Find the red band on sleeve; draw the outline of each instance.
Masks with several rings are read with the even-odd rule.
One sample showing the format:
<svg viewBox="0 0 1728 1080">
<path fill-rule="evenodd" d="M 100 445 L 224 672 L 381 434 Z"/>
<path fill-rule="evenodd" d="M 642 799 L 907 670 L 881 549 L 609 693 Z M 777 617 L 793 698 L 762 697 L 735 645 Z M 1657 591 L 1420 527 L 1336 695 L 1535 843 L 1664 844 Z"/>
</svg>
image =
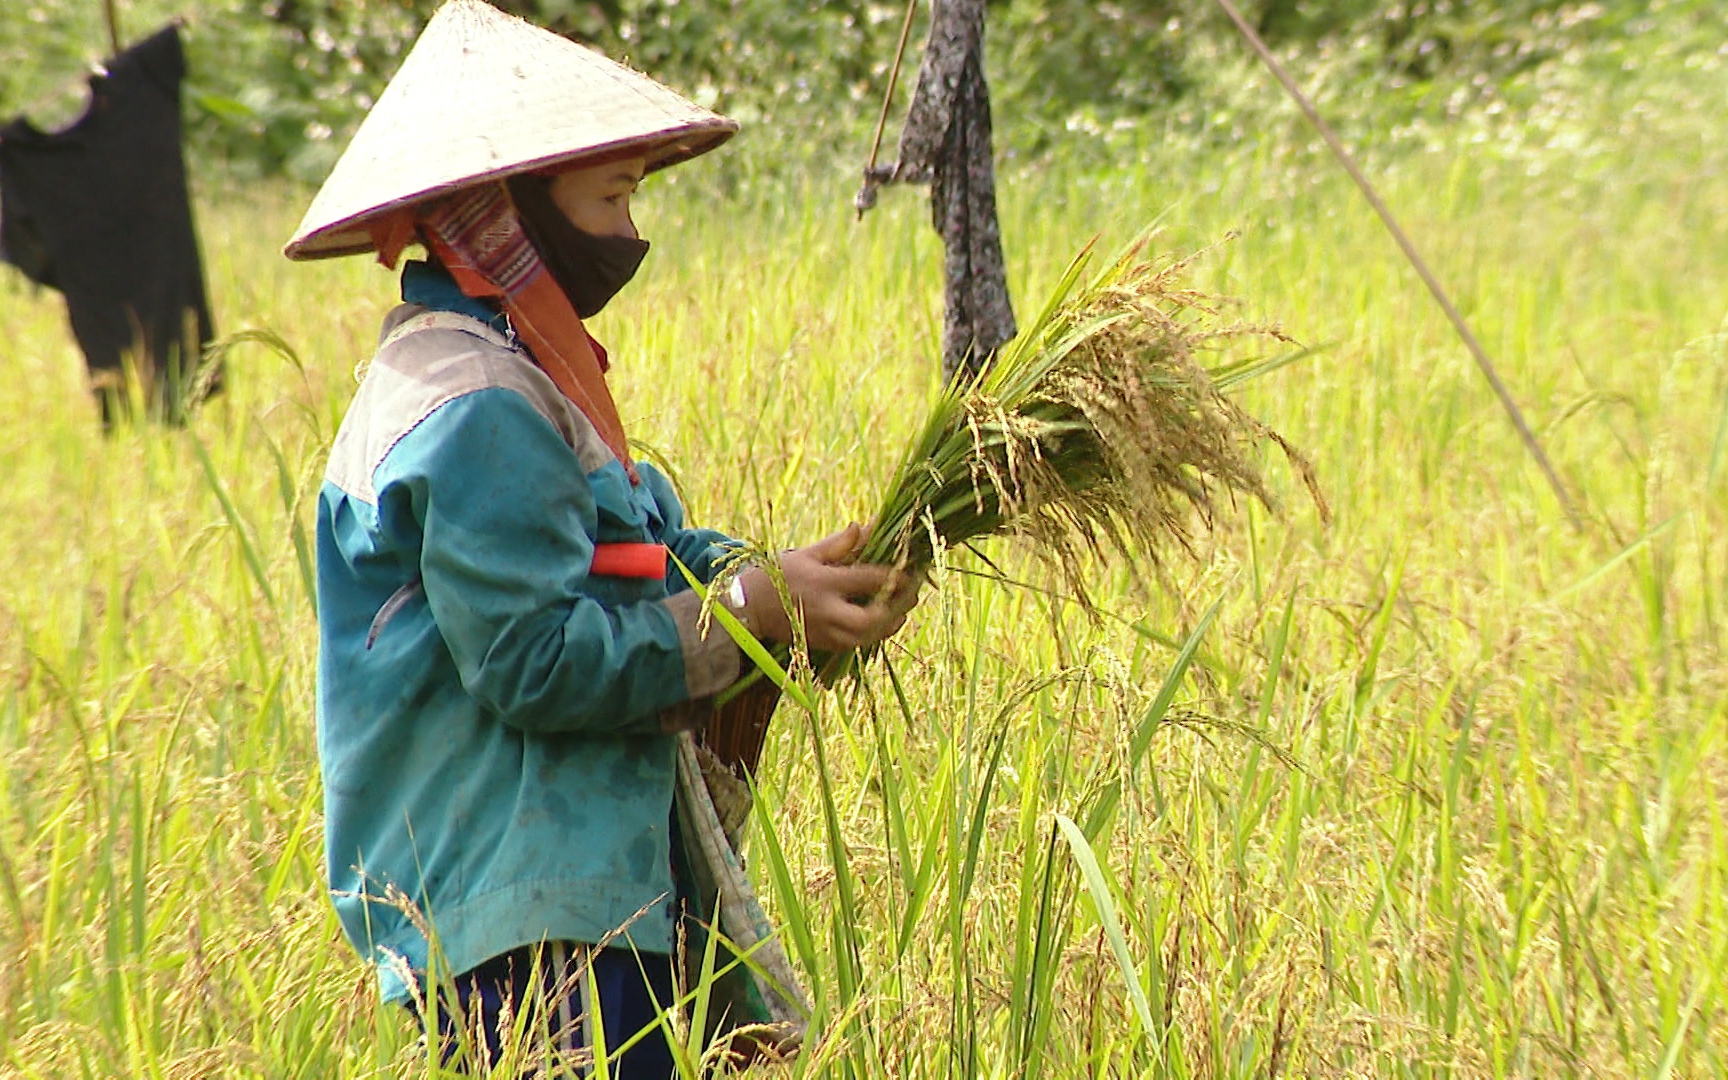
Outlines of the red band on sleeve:
<svg viewBox="0 0 1728 1080">
<path fill-rule="evenodd" d="M 661 579 L 665 577 L 667 562 L 667 548 L 660 544 L 636 543 L 606 543 L 595 545 L 590 570 L 593 575 L 647 579 Z"/>
</svg>

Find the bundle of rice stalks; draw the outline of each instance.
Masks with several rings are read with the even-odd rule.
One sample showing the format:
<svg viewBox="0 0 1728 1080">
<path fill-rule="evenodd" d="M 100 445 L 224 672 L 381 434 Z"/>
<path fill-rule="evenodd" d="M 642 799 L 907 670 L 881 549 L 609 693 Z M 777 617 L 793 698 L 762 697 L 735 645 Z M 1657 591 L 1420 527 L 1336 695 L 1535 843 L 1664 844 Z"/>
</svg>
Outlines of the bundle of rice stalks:
<svg viewBox="0 0 1728 1080">
<path fill-rule="evenodd" d="M 1302 350 L 1207 371 L 1195 354 L 1225 338 L 1254 334 L 1289 342 L 1275 327 L 1227 323 L 1218 301 L 1181 284 L 1195 257 L 1159 261 L 1146 258 L 1144 239 L 1088 279 L 1093 253 L 1089 246 L 1071 263 L 1039 315 L 975 382 L 947 389 L 903 457 L 880 506 L 861 560 L 913 569 L 931 565 L 938 552 L 1002 533 L 1021 536 L 1071 595 L 1089 608 L 1084 556 L 1118 553 L 1134 564 L 1159 568 L 1171 550 L 1191 551 L 1196 527 L 1210 528 L 1222 509 L 1244 496 L 1275 506 L 1253 454 L 1267 440 L 1280 446 L 1325 516 L 1326 509 L 1308 463 L 1287 441 L 1226 398 L 1224 390 L 1305 355 Z M 753 675 L 722 695 L 706 739 L 726 763 L 753 769 L 776 697 L 769 686 L 745 694 L 760 677 Z M 816 667 L 827 680 L 855 667 L 855 656 L 817 658 Z"/>
<path fill-rule="evenodd" d="M 937 546 L 953 547 L 999 533 L 1022 535 L 1076 597 L 1086 601 L 1082 554 L 1113 550 L 1129 559 L 1158 565 L 1172 548 L 1190 550 L 1195 527 L 1211 527 L 1220 509 L 1242 495 L 1275 505 L 1252 454 L 1257 443 L 1279 444 L 1318 503 L 1321 499 L 1310 466 L 1287 442 L 1224 396 L 1224 389 L 1295 358 L 1298 353 L 1207 372 L 1195 353 L 1225 337 L 1257 334 L 1288 342 L 1275 327 L 1222 324 L 1218 302 L 1181 284 L 1194 258 L 1154 261 L 1143 257 L 1144 239 L 1089 279 L 1090 247 L 1073 260 L 1037 319 L 1007 346 L 980 380 L 944 393 L 891 480 L 862 559 L 914 568 L 931 563 Z"/>
</svg>

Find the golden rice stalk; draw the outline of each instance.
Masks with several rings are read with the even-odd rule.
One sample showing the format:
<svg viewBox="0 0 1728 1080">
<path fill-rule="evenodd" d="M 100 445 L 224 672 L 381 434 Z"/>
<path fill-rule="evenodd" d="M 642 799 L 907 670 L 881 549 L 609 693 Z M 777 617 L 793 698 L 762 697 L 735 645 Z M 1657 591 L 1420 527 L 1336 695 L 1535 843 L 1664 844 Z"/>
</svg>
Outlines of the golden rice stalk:
<svg viewBox="0 0 1728 1080">
<path fill-rule="evenodd" d="M 1195 529 L 1212 527 L 1221 509 L 1243 495 L 1275 505 L 1253 453 L 1265 440 L 1278 444 L 1325 515 L 1326 509 L 1310 465 L 1287 441 L 1225 397 L 1224 390 L 1306 354 L 1300 351 L 1208 371 L 1196 359 L 1197 351 L 1226 337 L 1256 335 L 1289 341 L 1277 328 L 1223 322 L 1220 302 L 1181 284 L 1195 257 L 1155 261 L 1144 257 L 1144 238 L 1088 280 L 1090 245 L 1073 260 L 1040 314 L 975 382 L 946 389 L 902 458 L 880 505 L 860 561 L 914 568 L 930 565 L 937 551 L 997 534 L 1018 535 L 1059 578 L 1069 594 L 1090 608 L 1083 555 L 1116 552 L 1133 564 L 1159 568 L 1172 548 L 1190 552 Z M 854 668 L 855 656 L 821 657 L 815 665 L 827 680 Z M 758 680 L 754 672 L 716 699 L 726 707 Z M 730 715 L 709 730 L 717 739 L 740 724 Z M 768 711 L 757 709 L 752 745 L 758 748 Z M 782 665 L 790 654 L 781 647 L 773 655 Z"/>
<path fill-rule="evenodd" d="M 1194 258 L 1156 261 L 1144 258 L 1144 239 L 1088 280 L 1091 247 L 1075 258 L 1037 319 L 1004 349 L 978 381 L 946 391 L 902 460 L 875 517 L 875 527 L 862 559 L 917 568 L 932 561 L 936 544 L 950 547 L 993 534 L 1019 534 L 1085 600 L 1081 554 L 1109 550 L 1158 565 L 1172 547 L 1190 551 L 1195 527 L 1211 527 L 1222 508 L 1242 494 L 1275 505 L 1253 456 L 1258 443 L 1278 443 L 1325 514 L 1311 467 L 1293 447 L 1226 397 L 1222 389 L 1288 360 L 1258 361 L 1208 373 L 1195 354 L 1223 337 L 1257 334 L 1288 341 L 1276 328 L 1221 323 L 1218 302 L 1181 284 Z"/>
</svg>

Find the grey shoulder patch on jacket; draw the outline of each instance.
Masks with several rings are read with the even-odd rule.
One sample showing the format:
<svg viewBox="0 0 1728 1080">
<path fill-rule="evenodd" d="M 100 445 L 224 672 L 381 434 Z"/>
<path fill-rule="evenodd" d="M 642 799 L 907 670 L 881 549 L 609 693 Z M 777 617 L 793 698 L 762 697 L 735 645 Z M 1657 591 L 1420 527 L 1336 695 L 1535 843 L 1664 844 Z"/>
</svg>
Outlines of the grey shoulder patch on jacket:
<svg viewBox="0 0 1728 1080">
<path fill-rule="evenodd" d="M 518 393 L 556 429 L 576 454 L 583 470 L 591 472 L 614 458 L 587 418 L 557 388 L 524 350 L 476 318 L 452 312 L 436 312 L 404 304 L 387 316 L 380 345 L 337 433 L 325 474 L 327 480 L 355 499 L 376 505 L 374 474 L 396 444 L 437 409 L 460 396 L 498 387 Z"/>
</svg>

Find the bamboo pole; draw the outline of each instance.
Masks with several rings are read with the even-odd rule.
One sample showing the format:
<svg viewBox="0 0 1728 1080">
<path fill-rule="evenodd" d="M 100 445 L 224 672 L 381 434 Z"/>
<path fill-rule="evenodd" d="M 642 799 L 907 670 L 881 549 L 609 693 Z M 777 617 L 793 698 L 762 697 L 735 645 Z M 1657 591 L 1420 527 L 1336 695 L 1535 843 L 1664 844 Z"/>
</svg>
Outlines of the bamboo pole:
<svg viewBox="0 0 1728 1080">
<path fill-rule="evenodd" d="M 898 42 L 868 160 L 864 170 L 863 183 L 854 201 L 857 219 L 861 221 L 864 214 L 874 203 L 874 176 L 886 124 L 892 103 L 917 6 L 918 0 L 908 0 Z"/>
<path fill-rule="evenodd" d="M 1535 459 L 1575 529 L 1583 532 L 1582 520 L 1572 498 L 1536 438 L 1488 355 L 1448 294 L 1336 134 L 1230 0 L 1216 0 L 1248 44 L 1294 100 L 1376 212 L 1455 329 L 1493 389 L 1529 452 Z"/>
</svg>

